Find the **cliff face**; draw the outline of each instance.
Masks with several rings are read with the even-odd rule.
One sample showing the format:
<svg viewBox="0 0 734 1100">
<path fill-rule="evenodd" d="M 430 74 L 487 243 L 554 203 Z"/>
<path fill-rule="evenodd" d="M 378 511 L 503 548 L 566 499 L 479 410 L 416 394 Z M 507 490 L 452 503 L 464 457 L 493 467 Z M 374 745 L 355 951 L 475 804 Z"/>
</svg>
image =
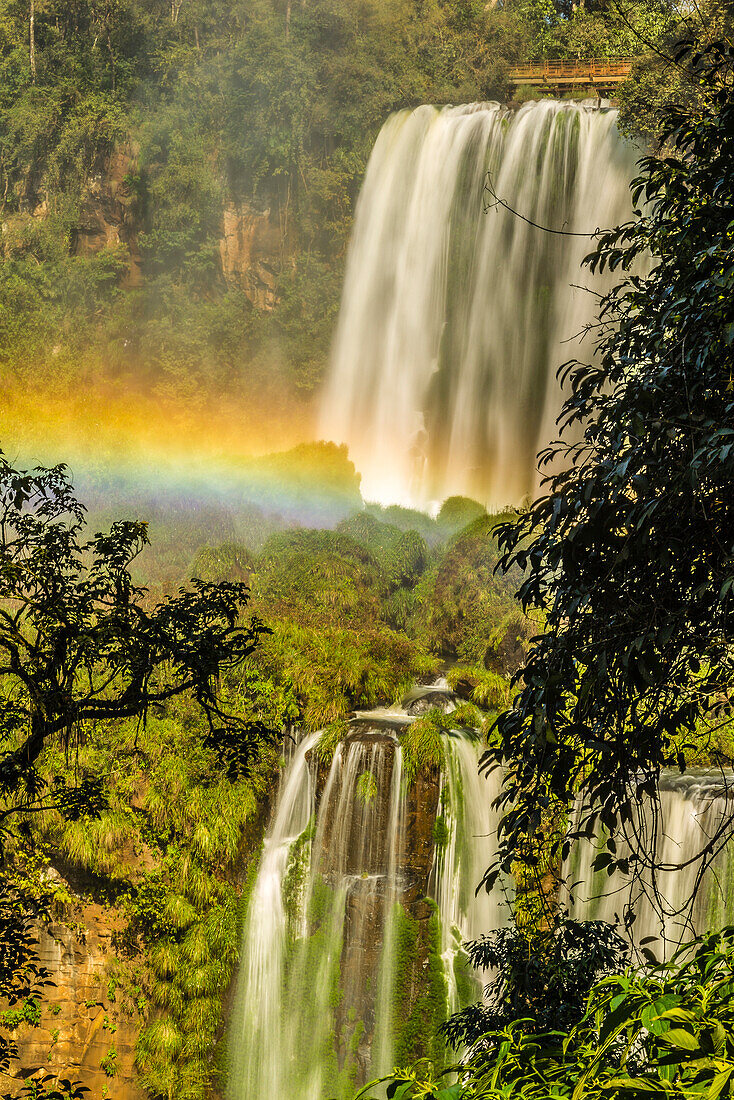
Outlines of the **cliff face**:
<svg viewBox="0 0 734 1100">
<path fill-rule="evenodd" d="M 97 255 L 104 249 L 122 245 L 129 251 L 129 264 L 121 285 L 129 290 L 144 285 L 144 274 L 139 242 L 142 225 L 133 180 L 139 170 L 139 148 L 130 140 L 115 147 L 111 153 L 102 159 L 82 187 L 77 214 L 69 235 L 69 247 L 72 255 L 87 257 Z M 255 308 L 266 313 L 277 305 L 277 277 L 284 261 L 284 236 L 278 223 L 277 213 L 270 208 L 261 208 L 242 200 L 225 200 L 221 213 L 219 248 L 221 274 L 227 285 L 240 288 Z M 0 240 L 0 256 L 12 250 L 13 244 L 29 223 L 46 220 L 53 212 L 53 202 L 42 192 L 36 195 L 29 179 L 19 213 L 8 216 L 2 225 Z"/>
<path fill-rule="evenodd" d="M 19 1057 L 11 1067 L 11 1077 L 0 1077 L 0 1087 L 10 1096 L 20 1096 L 25 1078 L 45 1074 L 78 1081 L 87 1087 L 93 1100 L 144 1100 L 146 1094 L 138 1084 L 134 1064 L 135 1046 L 142 1022 L 134 988 L 119 981 L 120 971 L 113 942 L 124 923 L 115 910 L 77 900 L 68 924 L 57 921 L 37 927 L 39 965 L 47 970 L 51 984 L 46 987 L 40 1009 L 39 1025 L 23 1024 L 13 1033 Z"/>
<path fill-rule="evenodd" d="M 264 311 L 271 310 L 277 303 L 277 274 L 281 267 L 283 242 L 279 227 L 274 223 L 270 209 L 258 210 L 246 203 L 229 203 L 223 210 L 220 250 L 222 273 L 228 285 L 239 286 L 255 307 Z"/>
<path fill-rule="evenodd" d="M 128 287 L 136 287 L 142 284 L 141 260 L 138 244 L 139 225 L 136 214 L 134 193 L 128 181 L 137 167 L 137 149 L 130 143 L 116 147 L 97 172 L 88 179 L 82 195 L 77 226 L 72 235 L 71 245 L 74 255 L 91 256 L 106 248 L 121 244 L 126 245 L 129 251 L 129 269 L 125 282 Z"/>
</svg>

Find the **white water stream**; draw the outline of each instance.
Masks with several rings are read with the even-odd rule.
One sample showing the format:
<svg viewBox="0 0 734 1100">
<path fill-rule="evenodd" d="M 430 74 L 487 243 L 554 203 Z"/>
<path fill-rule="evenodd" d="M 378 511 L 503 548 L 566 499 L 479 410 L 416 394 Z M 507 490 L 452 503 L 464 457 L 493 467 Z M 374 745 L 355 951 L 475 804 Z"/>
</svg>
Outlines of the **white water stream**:
<svg viewBox="0 0 734 1100">
<path fill-rule="evenodd" d="M 496 823 L 491 803 L 496 791 L 477 771 L 478 746 L 463 735 L 446 737 L 446 764 L 434 793 L 438 816 L 432 839 L 430 818 L 422 819 L 418 798 L 430 797 L 429 787 L 416 796 L 404 780 L 400 734 L 386 725 L 382 713 L 361 716 L 337 748 L 325 779 L 314 752 L 319 735 L 304 738 L 287 764 L 250 901 L 243 937 L 237 1000 L 229 1040 L 231 1063 L 227 1095 L 230 1100 L 266 1095 L 276 1100 L 315 1100 L 352 1094 L 357 1083 L 394 1065 L 398 1035 L 417 996 L 441 993 L 442 1018 L 479 996 L 480 982 L 470 970 L 461 943 L 496 927 L 507 918 L 497 899 L 474 891 L 494 852 Z M 390 715 L 406 728 L 412 717 L 394 707 Z M 425 861 L 434 846 L 433 866 Z M 428 1047 L 433 1035 L 420 1035 Z M 426 886 L 435 901 L 425 901 Z M 444 977 L 435 974 L 435 959 Z"/>
<path fill-rule="evenodd" d="M 580 261 L 594 246 L 589 237 L 545 233 L 498 206 L 483 213 L 485 176 L 490 171 L 495 193 L 531 221 L 553 229 L 583 234 L 617 225 L 633 214 L 628 188 L 638 152 L 618 135 L 615 112 L 589 110 L 576 104 L 544 100 L 512 113 L 495 103 L 438 109 L 428 106 L 392 115 L 381 131 L 371 157 L 358 204 L 329 379 L 323 395 L 320 436 L 346 443 L 361 477 L 364 499 L 421 506 L 460 492 L 494 505 L 517 501 L 536 487 L 535 454 L 554 435 L 561 394 L 554 373 L 565 360 L 593 354 L 590 337 L 581 345 L 576 337 L 595 316 L 597 298 L 574 284 L 603 290 L 607 282 L 580 269 Z"/>
<path fill-rule="evenodd" d="M 632 826 L 637 834 L 637 843 L 654 851 L 658 863 L 675 869 L 660 871 L 654 878 L 645 870 L 633 881 L 617 872 L 609 876 L 605 870 L 593 871 L 592 862 L 601 849 L 599 840 L 577 842 L 563 869 L 566 882 L 572 889 L 573 903 L 570 907 L 572 915 L 580 919 L 600 919 L 621 925 L 624 907 L 628 905 L 636 916 L 629 936 L 636 945 L 648 937 L 658 941 L 657 953 L 669 956 L 676 947 L 693 936 L 722 926 L 734 918 L 734 853 L 731 842 L 716 855 L 712 864 L 704 873 L 692 907 L 685 904 L 693 894 L 701 863 L 696 857 L 731 814 L 732 776 L 718 771 L 692 769 L 684 774 L 664 773 L 661 779 L 659 823 L 657 827 L 648 808 L 637 814 Z M 620 842 L 618 849 L 621 856 L 629 854 L 630 847 Z"/>
</svg>

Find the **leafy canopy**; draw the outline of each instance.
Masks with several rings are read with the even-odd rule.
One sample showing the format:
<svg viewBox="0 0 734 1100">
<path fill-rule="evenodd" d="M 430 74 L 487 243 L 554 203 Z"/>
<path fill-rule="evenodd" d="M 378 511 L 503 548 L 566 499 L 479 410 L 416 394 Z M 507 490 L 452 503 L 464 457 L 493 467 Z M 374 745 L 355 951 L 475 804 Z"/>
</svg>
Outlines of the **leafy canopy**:
<svg viewBox="0 0 734 1100">
<path fill-rule="evenodd" d="M 529 1033 L 572 1027 L 583 1017 L 590 989 L 604 974 L 621 972 L 629 955 L 628 946 L 613 926 L 603 921 L 577 921 L 560 918 L 545 932 L 536 928 L 530 930 L 514 925 L 496 930 L 466 946 L 473 968 L 491 972 L 492 977 L 485 989 L 483 1002 L 471 1005 L 453 1015 L 443 1029 L 453 1047 L 471 1046 L 489 1032 L 497 1032 L 520 1021 Z"/>
<path fill-rule="evenodd" d="M 729 927 L 698 940 L 693 948 L 644 973 L 629 972 L 604 978 L 592 988 L 583 1018 L 571 1030 L 552 1029 L 527 1033 L 521 1020 L 487 1036 L 492 1042 L 479 1044 L 459 1068 L 459 1082 L 450 1086 L 421 1065 L 389 1075 L 386 1095 L 393 1100 L 551 1100 L 637 1100 L 641 1097 L 655 1097 L 661 1100 L 693 1100 L 731 1096 L 734 1073 L 734 929 Z M 373 1081 L 357 1094 L 356 1100 L 375 1096 Z"/>
</svg>

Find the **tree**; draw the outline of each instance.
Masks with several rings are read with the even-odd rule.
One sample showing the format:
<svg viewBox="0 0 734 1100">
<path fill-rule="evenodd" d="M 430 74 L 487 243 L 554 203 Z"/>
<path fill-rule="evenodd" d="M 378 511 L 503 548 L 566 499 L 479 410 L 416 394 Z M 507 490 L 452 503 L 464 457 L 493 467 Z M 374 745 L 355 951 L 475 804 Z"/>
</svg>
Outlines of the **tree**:
<svg viewBox="0 0 734 1100">
<path fill-rule="evenodd" d="M 662 136 L 672 150 L 664 159 L 645 157 L 633 189 L 638 218 L 602 236 L 588 266 L 624 272 L 619 285 L 601 301 L 596 363 L 565 366 L 568 394 L 560 424 L 581 434 L 549 447 L 540 462 L 556 464 L 546 483 L 549 491 L 499 534 L 506 568 L 515 563 L 528 571 L 519 593 L 525 609 L 546 614 L 546 633 L 535 639 L 518 678 L 521 688 L 512 708 L 498 719 L 499 742 L 484 755 L 484 768 L 505 765 L 499 863 L 484 876 L 489 886 L 502 866 L 508 872 L 526 837 L 536 835 L 547 807 L 582 800 L 580 820 L 559 848 L 602 827 L 610 836 L 595 865 L 645 877 L 659 904 L 657 842 L 660 832 L 658 782 L 662 768 L 685 767 L 687 746 L 704 742 L 715 757 L 719 735 L 734 720 L 734 501 L 730 490 L 734 476 L 734 141 L 733 48 L 719 43 L 696 55 L 690 45 L 682 49 L 702 92 L 695 113 L 668 108 Z M 729 817 L 703 843 L 696 859 L 698 879 L 732 831 Z M 623 833 L 632 853 L 617 845 Z"/>
<path fill-rule="evenodd" d="M 84 539 L 84 509 L 75 496 L 64 466 L 27 472 L 13 468 L 0 451 L 0 997 L 10 1006 L 0 1017 L 2 1028 L 39 1023 L 39 1003 L 49 976 L 36 962 L 34 924 L 48 916 L 43 905 L 4 864 L 3 842 L 12 822 L 52 808 L 68 819 L 97 814 L 105 805 L 101 778 L 47 786 L 37 766 L 45 745 L 59 737 L 68 749 L 84 735 L 84 723 L 140 716 L 185 692 L 191 692 L 207 720 L 206 742 L 218 752 L 231 778 L 247 771 L 258 741 L 273 737 L 260 723 L 247 721 L 224 708 L 218 688 L 220 675 L 245 660 L 265 629 L 256 618 L 243 626 L 239 620 L 249 598 L 246 584 L 195 581 L 192 591 L 181 590 L 155 607 L 147 606 L 145 590 L 133 585 L 129 566 L 148 541 L 145 523 L 116 522 L 109 532 Z M 81 1100 L 88 1090 L 77 1084 L 42 1076 L 26 1087 L 22 1095 L 50 1100 Z M 8 1072 L 16 1053 L 14 1043 L 0 1035 L 0 1070 Z"/>
<path fill-rule="evenodd" d="M 36 60 L 35 33 L 35 0 L 30 0 L 29 21 L 29 59 L 32 81 L 35 83 L 37 75 Z"/>
<path fill-rule="evenodd" d="M 601 978 L 592 989 L 583 1018 L 569 1030 L 552 1022 L 549 1031 L 528 1033 L 524 1021 L 516 1021 L 487 1037 L 492 1041 L 478 1044 L 461 1063 L 444 1072 L 458 1072 L 458 1082 L 448 1086 L 433 1075 L 424 1063 L 388 1075 L 387 1096 L 407 1100 L 549 1100 L 635 1100 L 648 1096 L 693 1100 L 731 1097 L 734 1074 L 734 1020 L 731 1012 L 734 989 L 734 928 L 709 934 L 665 962 L 645 971 Z M 358 1093 L 354 1100 L 374 1100 L 374 1081 Z"/>
<path fill-rule="evenodd" d="M 75 497 L 65 466 L 28 472 L 14 469 L 0 452 L 0 746 L 6 748 L 0 759 L 0 840 L 10 818 L 52 806 L 72 816 L 99 799 L 99 784 L 45 791 L 36 766 L 45 744 L 57 737 L 69 748 L 86 723 L 140 716 L 185 692 L 191 692 L 207 719 L 207 742 L 220 753 L 231 778 L 246 772 L 260 739 L 274 736 L 259 724 L 245 721 L 225 708 L 218 689 L 221 674 L 239 664 L 252 652 L 265 629 L 256 617 L 246 624 L 239 622 L 248 600 L 248 586 L 239 582 L 214 584 L 198 581 L 152 608 L 145 605 L 145 590 L 133 585 L 129 566 L 148 541 L 145 523 L 122 521 L 84 541 L 84 508 Z"/>
<path fill-rule="evenodd" d="M 472 966 L 492 972 L 492 979 L 484 991 L 484 1000 L 454 1014 L 442 1028 L 454 1048 L 472 1045 L 490 1032 L 497 1032 L 520 1021 L 524 1030 L 535 1033 L 573 1027 L 583 1017 L 589 991 L 605 974 L 621 972 L 628 959 L 629 947 L 613 926 L 603 921 L 574 921 L 561 916 L 547 931 L 512 926 L 499 929 L 466 946 Z"/>
</svg>

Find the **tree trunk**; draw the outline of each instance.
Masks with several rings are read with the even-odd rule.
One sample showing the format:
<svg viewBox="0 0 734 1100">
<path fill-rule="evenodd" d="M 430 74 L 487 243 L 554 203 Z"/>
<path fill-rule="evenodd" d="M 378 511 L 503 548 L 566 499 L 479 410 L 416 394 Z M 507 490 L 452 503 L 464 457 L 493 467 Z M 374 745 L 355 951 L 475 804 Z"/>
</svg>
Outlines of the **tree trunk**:
<svg viewBox="0 0 734 1100">
<path fill-rule="evenodd" d="M 111 67 L 112 89 L 113 94 L 116 92 L 116 69 L 114 52 L 110 36 L 108 31 L 107 36 L 107 43 Z"/>
<path fill-rule="evenodd" d="M 30 65 L 32 81 L 35 84 L 37 75 L 36 62 L 35 37 L 35 0 L 30 0 L 29 35 L 29 45 Z"/>
</svg>

